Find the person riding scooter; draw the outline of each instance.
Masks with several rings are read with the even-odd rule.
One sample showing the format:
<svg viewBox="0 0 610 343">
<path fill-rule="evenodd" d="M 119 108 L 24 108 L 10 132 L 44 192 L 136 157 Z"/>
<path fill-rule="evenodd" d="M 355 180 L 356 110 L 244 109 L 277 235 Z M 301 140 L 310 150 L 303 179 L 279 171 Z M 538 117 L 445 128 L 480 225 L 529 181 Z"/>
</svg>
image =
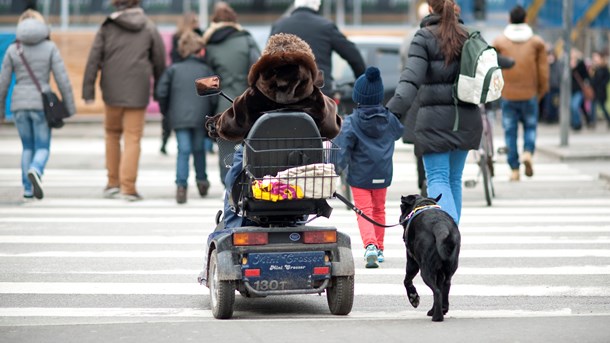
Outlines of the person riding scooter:
<svg viewBox="0 0 610 343">
<path fill-rule="evenodd" d="M 266 112 L 281 109 L 292 109 L 306 113 L 312 117 L 318 128 L 322 137 L 332 139 L 339 134 L 342 120 L 337 113 L 336 102 L 319 91 L 323 84 L 323 78 L 316 65 L 315 58 L 309 45 L 297 36 L 290 34 L 277 34 L 270 37 L 258 61 L 251 67 L 248 77 L 249 88 L 234 100 L 233 105 L 222 113 L 208 119 L 206 124 L 210 137 L 219 137 L 234 142 L 241 142 L 247 135 L 252 126 L 260 116 Z M 238 227 L 244 224 L 244 219 L 229 208 L 229 194 L 238 175 L 242 168 L 242 149 L 238 149 L 235 153 L 232 166 L 226 176 L 225 183 L 227 191 L 225 195 L 224 218 L 225 228 Z"/>
</svg>

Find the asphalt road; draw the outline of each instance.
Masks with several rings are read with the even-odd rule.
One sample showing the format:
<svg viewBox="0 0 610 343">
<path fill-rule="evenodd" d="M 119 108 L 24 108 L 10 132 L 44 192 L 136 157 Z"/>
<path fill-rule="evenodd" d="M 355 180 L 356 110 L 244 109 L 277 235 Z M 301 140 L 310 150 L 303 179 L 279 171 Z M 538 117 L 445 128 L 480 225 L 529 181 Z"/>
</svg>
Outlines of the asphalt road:
<svg viewBox="0 0 610 343">
<path fill-rule="evenodd" d="M 535 175 L 518 183 L 507 182 L 509 173 L 504 156 L 497 156 L 496 195 L 492 208 L 486 206 L 481 186 L 464 190 L 463 220 L 460 228 L 463 240 L 460 267 L 453 281 L 450 310 L 443 323 L 432 323 L 426 313 L 432 303 L 431 293 L 418 276 L 415 283 L 422 298 L 420 308 L 414 309 L 408 304 L 402 284 L 405 260 L 400 228 L 386 230 L 386 260 L 378 270 L 365 269 L 361 244 L 354 214 L 335 201 L 330 201 L 335 210 L 329 220 L 316 219 L 316 225 L 333 225 L 350 235 L 357 268 L 354 309 L 348 316 L 340 317 L 329 314 L 325 296 L 293 296 L 247 299 L 236 296 L 234 320 L 222 321 L 212 319 L 207 288 L 195 282 L 201 266 L 204 240 L 213 228 L 213 216 L 222 205 L 216 155 L 208 155 L 208 171 L 212 186 L 209 197 L 202 199 L 191 186 L 187 205 L 177 205 L 174 200 L 175 141 L 170 142 L 170 156 L 158 154 L 160 130 L 158 121 L 147 124 L 138 188 L 146 200 L 136 203 L 102 199 L 101 191 L 105 184 L 103 132 L 100 123 L 71 124 L 53 134 L 52 153 L 44 178 L 45 200 L 24 202 L 21 198 L 19 165 L 20 145 L 14 126 L 0 126 L 0 342 L 165 342 L 202 341 L 307 342 L 314 340 L 364 342 L 372 341 L 397 342 L 609 342 L 610 337 L 610 185 L 601 175 L 610 169 L 609 159 L 564 159 L 555 154 L 556 128 L 540 128 L 540 153 L 535 156 Z M 398 220 L 400 195 L 418 193 L 412 147 L 398 143 L 395 158 L 395 180 L 388 193 L 387 212 L 388 224 Z M 476 165 L 468 163 L 463 179 L 476 177 Z M 589 134 L 584 132 L 572 139 L 575 146 Z M 597 143 L 610 147 L 608 139 L 602 138 Z"/>
</svg>

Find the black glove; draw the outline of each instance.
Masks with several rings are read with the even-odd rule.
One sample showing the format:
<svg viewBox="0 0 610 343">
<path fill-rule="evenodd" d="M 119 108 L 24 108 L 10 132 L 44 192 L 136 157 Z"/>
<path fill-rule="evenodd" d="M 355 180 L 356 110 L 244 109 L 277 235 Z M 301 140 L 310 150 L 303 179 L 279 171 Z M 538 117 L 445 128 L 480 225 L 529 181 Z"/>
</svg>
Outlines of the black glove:
<svg viewBox="0 0 610 343">
<path fill-rule="evenodd" d="M 207 132 L 209 137 L 214 139 L 219 137 L 216 127 L 217 116 L 206 116 L 205 128 Z"/>
</svg>

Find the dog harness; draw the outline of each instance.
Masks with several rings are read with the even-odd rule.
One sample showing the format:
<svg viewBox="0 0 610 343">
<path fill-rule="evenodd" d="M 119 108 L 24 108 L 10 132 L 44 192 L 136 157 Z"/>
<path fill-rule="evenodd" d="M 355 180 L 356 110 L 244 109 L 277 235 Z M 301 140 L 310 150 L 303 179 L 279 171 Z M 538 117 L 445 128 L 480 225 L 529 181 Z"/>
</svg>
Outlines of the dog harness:
<svg viewBox="0 0 610 343">
<path fill-rule="evenodd" d="M 406 222 L 406 225 L 404 227 L 403 239 L 406 244 L 407 240 L 407 236 L 408 230 L 412 220 L 419 214 L 427 210 L 438 208 L 438 209 L 442 208 L 439 205 L 435 204 L 434 205 L 430 205 L 420 206 L 413 209 L 402 222 Z"/>
</svg>

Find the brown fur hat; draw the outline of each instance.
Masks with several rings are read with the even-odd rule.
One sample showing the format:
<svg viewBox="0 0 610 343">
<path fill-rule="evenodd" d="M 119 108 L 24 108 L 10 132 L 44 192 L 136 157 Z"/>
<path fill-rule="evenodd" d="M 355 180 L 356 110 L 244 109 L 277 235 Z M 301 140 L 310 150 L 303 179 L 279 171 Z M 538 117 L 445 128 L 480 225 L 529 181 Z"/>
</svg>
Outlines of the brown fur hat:
<svg viewBox="0 0 610 343">
<path fill-rule="evenodd" d="M 295 103 L 309 96 L 313 93 L 319 75 L 313 52 L 307 43 L 295 35 L 279 33 L 270 37 L 258 61 L 251 67 L 248 77 L 248 84 L 252 87 L 254 86 L 268 98 L 278 103 L 285 104 Z"/>
</svg>

